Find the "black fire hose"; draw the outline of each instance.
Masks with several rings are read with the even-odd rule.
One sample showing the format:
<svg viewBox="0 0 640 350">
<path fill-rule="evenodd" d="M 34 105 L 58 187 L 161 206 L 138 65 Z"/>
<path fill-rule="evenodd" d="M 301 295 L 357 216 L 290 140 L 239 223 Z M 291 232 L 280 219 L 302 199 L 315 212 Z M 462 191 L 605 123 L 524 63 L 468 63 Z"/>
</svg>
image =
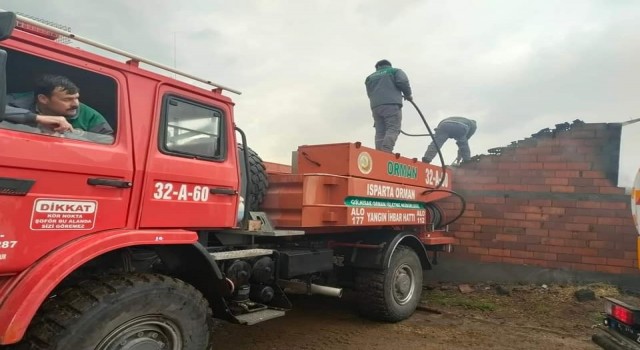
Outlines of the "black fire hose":
<svg viewBox="0 0 640 350">
<path fill-rule="evenodd" d="M 446 167 L 443 156 L 440 149 L 440 146 L 436 143 L 434 135 L 424 116 L 419 108 L 413 100 L 408 100 L 414 107 L 418 113 L 422 120 L 425 126 L 429 133 L 424 135 L 418 134 L 411 135 L 400 131 L 404 134 L 410 136 L 430 136 L 433 142 L 436 147 L 439 158 L 441 162 L 442 176 L 439 182 L 435 188 L 436 189 L 440 188 L 445 180 L 446 172 Z"/>
</svg>

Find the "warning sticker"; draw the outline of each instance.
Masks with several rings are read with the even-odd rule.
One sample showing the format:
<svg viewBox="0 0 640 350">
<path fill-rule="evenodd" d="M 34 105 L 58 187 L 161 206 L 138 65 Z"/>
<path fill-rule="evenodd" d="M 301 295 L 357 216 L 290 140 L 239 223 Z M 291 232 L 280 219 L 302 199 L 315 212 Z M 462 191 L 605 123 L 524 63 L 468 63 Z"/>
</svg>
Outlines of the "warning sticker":
<svg viewBox="0 0 640 350">
<path fill-rule="evenodd" d="M 31 222 L 31 230 L 90 230 L 94 228 L 98 204 L 97 201 L 77 200 L 41 199 L 37 199 L 34 203 Z"/>
</svg>

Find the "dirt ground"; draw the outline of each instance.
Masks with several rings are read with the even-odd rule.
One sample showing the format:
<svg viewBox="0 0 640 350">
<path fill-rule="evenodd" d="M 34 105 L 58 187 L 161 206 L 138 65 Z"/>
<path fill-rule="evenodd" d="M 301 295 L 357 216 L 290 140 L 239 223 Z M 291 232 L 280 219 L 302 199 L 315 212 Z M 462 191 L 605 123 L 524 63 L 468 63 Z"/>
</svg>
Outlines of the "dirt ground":
<svg viewBox="0 0 640 350">
<path fill-rule="evenodd" d="M 347 349 L 397 349 L 401 350 L 424 349 L 556 349 L 577 350 L 600 349 L 590 341 L 594 325 L 601 323 L 603 303 L 600 296 L 613 296 L 632 302 L 638 302 L 638 298 L 626 295 L 621 296 L 616 288 L 605 285 L 591 285 L 586 287 L 596 292 L 596 301 L 577 302 L 573 292 L 582 287 L 570 286 L 535 286 L 521 285 L 501 287 L 502 296 L 496 286 L 474 285 L 471 293 L 461 293 L 458 286 L 443 285 L 425 288 L 423 302 L 416 313 L 409 319 L 396 324 L 376 323 L 359 317 L 353 306 L 353 296 L 347 294 L 340 300 L 317 296 L 295 296 L 292 300 L 295 308 L 284 317 L 252 326 L 241 326 L 222 323 L 216 327 L 216 349 Z"/>
</svg>

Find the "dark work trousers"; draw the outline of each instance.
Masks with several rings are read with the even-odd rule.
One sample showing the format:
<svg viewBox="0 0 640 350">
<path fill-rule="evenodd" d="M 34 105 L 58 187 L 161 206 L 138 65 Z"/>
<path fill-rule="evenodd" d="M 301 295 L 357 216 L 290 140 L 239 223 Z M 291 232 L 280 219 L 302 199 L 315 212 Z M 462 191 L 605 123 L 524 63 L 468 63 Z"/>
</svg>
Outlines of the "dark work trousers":
<svg viewBox="0 0 640 350">
<path fill-rule="evenodd" d="M 377 106 L 372 109 L 372 113 L 374 121 L 375 133 L 375 149 L 387 152 L 392 153 L 397 139 L 400 133 L 401 128 L 402 114 L 400 105 L 392 105 L 390 104 Z"/>
</svg>

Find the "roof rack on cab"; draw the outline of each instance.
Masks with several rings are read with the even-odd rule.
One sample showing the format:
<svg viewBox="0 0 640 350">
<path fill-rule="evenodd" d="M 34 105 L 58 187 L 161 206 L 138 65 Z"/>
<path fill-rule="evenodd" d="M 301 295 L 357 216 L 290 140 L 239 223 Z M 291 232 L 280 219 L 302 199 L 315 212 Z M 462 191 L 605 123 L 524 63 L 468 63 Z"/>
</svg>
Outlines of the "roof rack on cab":
<svg viewBox="0 0 640 350">
<path fill-rule="evenodd" d="M 55 27 L 18 14 L 16 14 L 17 20 L 33 27 L 41 28 L 50 32 L 48 37 L 57 37 L 56 34 L 114 53 L 129 58 L 134 61 L 144 63 L 167 71 L 205 84 L 213 86 L 219 89 L 224 90 L 240 95 L 240 91 L 216 83 L 206 79 L 200 78 L 185 72 L 177 70 L 169 66 L 149 60 L 144 58 L 119 49 L 74 34 L 69 31 L 60 29 Z M 32 33 L 33 33 L 33 30 L 25 30 Z M 4 12 L 5 10 L 0 9 L 0 12 Z M 22 30 L 21 26 L 17 26 Z"/>
</svg>

